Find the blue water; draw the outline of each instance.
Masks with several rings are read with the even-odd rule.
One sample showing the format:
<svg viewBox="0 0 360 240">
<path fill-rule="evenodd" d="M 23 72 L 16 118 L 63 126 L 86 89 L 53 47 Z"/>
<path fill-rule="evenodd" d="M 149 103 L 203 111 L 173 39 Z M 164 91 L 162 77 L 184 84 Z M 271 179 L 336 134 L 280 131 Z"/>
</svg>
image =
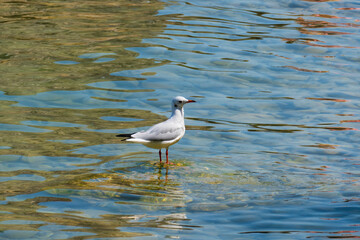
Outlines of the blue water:
<svg viewBox="0 0 360 240">
<path fill-rule="evenodd" d="M 60 3 L 46 2 L 20 5 L 14 2 L 4 4 L 1 17 L 4 28 L 2 39 L 5 47 L 0 54 L 0 67 L 4 72 L 0 98 L 2 113 L 0 117 L 0 197 L 0 239 L 296 239 L 359 238 L 360 209 L 359 200 L 360 88 L 358 82 L 360 53 L 359 16 L 360 4 L 355 1 L 205 1 L 119 2 L 109 0 L 104 2 L 85 2 L 80 6 L 75 2 Z M 179 94 L 197 101 L 185 106 L 187 131 L 183 139 L 168 150 L 174 166 L 159 166 L 157 152 L 141 145 L 124 143 L 114 136 L 119 133 L 128 133 L 144 129 L 167 118 L 170 113 L 170 100 Z"/>
</svg>

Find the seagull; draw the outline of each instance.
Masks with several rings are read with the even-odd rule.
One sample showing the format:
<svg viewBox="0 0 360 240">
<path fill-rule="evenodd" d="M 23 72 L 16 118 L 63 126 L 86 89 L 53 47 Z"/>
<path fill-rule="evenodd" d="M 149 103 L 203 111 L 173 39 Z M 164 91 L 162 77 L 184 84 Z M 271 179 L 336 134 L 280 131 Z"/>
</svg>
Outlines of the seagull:
<svg viewBox="0 0 360 240">
<path fill-rule="evenodd" d="M 183 106 L 188 103 L 196 102 L 197 101 L 187 99 L 181 96 L 178 96 L 172 99 L 172 113 L 170 117 L 165 121 L 157 124 L 145 131 L 142 131 L 131 134 L 120 134 L 115 136 L 120 137 L 126 137 L 122 141 L 134 142 L 135 143 L 140 143 L 150 148 L 159 149 L 160 165 L 162 162 L 161 153 L 161 149 L 166 148 L 166 164 L 169 164 L 168 155 L 168 148 L 172 145 L 176 143 L 183 137 L 185 133 L 184 112 Z"/>
</svg>

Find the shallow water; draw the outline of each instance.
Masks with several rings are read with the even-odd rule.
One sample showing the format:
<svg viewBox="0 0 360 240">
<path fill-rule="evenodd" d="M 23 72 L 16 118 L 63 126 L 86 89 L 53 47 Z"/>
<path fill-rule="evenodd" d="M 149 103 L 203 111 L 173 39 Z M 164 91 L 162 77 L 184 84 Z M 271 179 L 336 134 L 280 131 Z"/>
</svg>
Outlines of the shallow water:
<svg viewBox="0 0 360 240">
<path fill-rule="evenodd" d="M 11 1 L 2 3 L 0 9 L 1 35 L 0 68 L 1 72 L 0 113 L 0 217 L 0 239 L 164 239 L 250 239 L 359 238 L 360 209 L 359 180 L 360 107 L 359 66 L 359 17 L 360 4 L 355 1 L 230 1 L 109 1 L 89 1 Z M 159 166 L 157 152 L 140 145 L 123 143 L 114 135 L 140 130 L 166 119 L 170 112 L 170 98 L 180 94 L 198 102 L 185 107 L 187 130 L 185 137 L 170 149 L 171 167 Z"/>
</svg>

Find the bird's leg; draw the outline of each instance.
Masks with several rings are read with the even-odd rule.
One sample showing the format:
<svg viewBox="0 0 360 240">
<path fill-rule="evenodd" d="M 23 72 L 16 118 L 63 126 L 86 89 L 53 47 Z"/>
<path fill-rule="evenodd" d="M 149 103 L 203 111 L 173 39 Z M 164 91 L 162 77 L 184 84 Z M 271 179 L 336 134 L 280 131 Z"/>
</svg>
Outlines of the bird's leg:
<svg viewBox="0 0 360 240">
<path fill-rule="evenodd" d="M 168 155 L 168 147 L 166 150 L 166 164 L 169 164 Z"/>
<path fill-rule="evenodd" d="M 161 149 L 160 148 L 159 153 L 160 165 L 162 162 L 161 153 Z"/>
</svg>

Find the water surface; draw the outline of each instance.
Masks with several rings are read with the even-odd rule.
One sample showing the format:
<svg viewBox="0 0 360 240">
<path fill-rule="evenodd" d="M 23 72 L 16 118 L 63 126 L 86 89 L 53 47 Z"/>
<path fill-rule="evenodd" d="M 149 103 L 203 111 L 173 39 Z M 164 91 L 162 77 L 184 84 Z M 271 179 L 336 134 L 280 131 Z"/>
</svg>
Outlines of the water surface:
<svg viewBox="0 0 360 240">
<path fill-rule="evenodd" d="M 0 104 L 2 111 L 0 118 L 0 216 L 0 239 L 227 239 L 250 239 L 359 238 L 359 118 L 359 21 L 360 4 L 355 1 L 172 1 L 87 1 L 57 1 L 4 2 L 0 8 L 1 34 L 0 68 L 1 72 Z M 166 119 L 170 113 L 170 98 L 180 94 L 198 102 L 185 108 L 187 131 L 185 137 L 169 149 L 172 166 L 159 166 L 156 151 L 143 146 L 121 142 L 115 135 L 140 130 Z"/>
</svg>

